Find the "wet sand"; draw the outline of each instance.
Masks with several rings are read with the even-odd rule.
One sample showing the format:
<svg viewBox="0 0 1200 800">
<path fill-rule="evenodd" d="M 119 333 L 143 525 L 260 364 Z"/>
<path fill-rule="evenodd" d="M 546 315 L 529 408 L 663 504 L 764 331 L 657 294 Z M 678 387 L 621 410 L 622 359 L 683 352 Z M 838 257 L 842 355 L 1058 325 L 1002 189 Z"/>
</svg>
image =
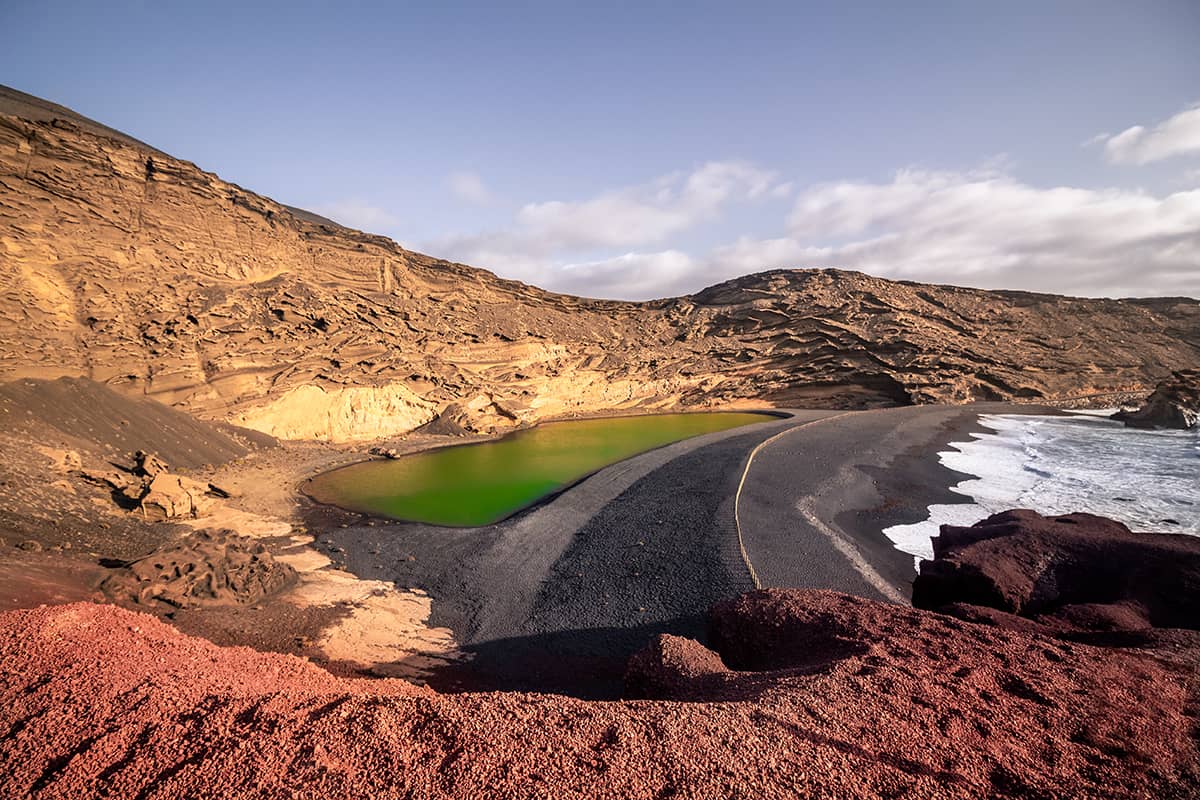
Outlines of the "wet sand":
<svg viewBox="0 0 1200 800">
<path fill-rule="evenodd" d="M 977 423 L 980 413 L 1047 413 L 1045 407 L 981 402 L 964 406 L 913 406 L 843 414 L 795 428 L 759 450 L 748 472 L 740 500 L 740 520 L 746 553 L 763 586 L 831 589 L 907 604 L 915 572 L 912 556 L 897 550 L 882 531 L 889 526 L 923 520 L 931 503 L 970 503 L 970 498 L 951 492 L 950 487 L 972 476 L 943 467 L 937 456 L 953 442 L 968 441 L 973 433 L 988 430 Z"/>
</svg>

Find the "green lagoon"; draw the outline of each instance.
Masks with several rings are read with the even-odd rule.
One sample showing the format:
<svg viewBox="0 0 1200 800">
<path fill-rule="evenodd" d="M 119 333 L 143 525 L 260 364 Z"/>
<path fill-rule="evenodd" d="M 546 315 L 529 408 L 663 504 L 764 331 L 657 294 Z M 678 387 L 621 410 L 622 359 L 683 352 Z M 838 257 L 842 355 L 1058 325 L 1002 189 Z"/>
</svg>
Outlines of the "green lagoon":
<svg viewBox="0 0 1200 800">
<path fill-rule="evenodd" d="M 655 448 L 694 436 L 767 421 L 775 417 L 758 413 L 718 412 L 617 417 L 548 423 L 489 442 L 440 448 L 390 460 L 361 462 L 320 475 L 307 482 L 303 490 L 314 500 L 365 513 L 444 526 L 472 527 L 495 523 L 606 466 Z"/>
</svg>

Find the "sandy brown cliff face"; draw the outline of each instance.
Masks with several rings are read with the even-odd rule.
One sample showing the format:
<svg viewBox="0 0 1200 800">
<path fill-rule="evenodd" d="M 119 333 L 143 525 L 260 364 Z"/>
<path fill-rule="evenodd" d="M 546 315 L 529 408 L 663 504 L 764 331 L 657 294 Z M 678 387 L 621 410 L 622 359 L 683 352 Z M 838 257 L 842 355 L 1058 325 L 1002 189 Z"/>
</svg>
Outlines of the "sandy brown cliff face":
<svg viewBox="0 0 1200 800">
<path fill-rule="evenodd" d="M 291 438 L 366 439 L 406 432 L 445 411 L 468 427 L 500 428 L 547 417 L 622 409 L 717 405 L 745 401 L 841 405 L 1013 398 L 1061 398 L 1098 393 L 1147 391 L 1171 369 L 1200 362 L 1200 303 L 1187 299 L 1112 301 L 904 284 L 833 270 L 772 272 L 740 278 L 689 297 L 642 304 L 589 300 L 553 294 L 472 268 L 434 259 L 283 206 L 66 111 L 0 90 L 0 188 L 0 379 L 81 375 L 217 418 Z"/>
</svg>

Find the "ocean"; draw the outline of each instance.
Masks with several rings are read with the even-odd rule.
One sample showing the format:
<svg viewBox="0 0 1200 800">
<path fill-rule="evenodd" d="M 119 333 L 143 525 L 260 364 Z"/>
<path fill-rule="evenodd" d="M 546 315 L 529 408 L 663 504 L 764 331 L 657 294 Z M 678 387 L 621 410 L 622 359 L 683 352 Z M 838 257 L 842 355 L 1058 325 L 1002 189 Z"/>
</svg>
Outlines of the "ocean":
<svg viewBox="0 0 1200 800">
<path fill-rule="evenodd" d="M 1027 508 L 1049 515 L 1083 511 L 1119 520 L 1135 531 L 1183 533 L 1200 536 L 1200 431 L 1151 431 L 1132 429 L 1106 418 L 1116 410 L 1072 412 L 1065 416 L 981 415 L 980 422 L 990 432 L 972 434 L 972 441 L 949 444 L 952 449 L 937 454 L 943 466 L 974 476 L 951 488 L 968 499 L 967 503 L 930 505 L 928 518 L 920 523 L 891 526 L 884 531 L 898 549 L 919 558 L 932 558 L 931 536 L 937 535 L 940 524 L 970 525 L 993 513 L 1014 508 Z"/>
</svg>

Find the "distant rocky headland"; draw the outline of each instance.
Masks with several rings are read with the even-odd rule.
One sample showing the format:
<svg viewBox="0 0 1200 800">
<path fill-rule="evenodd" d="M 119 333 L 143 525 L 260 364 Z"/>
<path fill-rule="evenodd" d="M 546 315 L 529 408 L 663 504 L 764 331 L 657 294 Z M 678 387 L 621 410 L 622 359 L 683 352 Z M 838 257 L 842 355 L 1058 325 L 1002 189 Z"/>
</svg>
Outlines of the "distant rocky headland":
<svg viewBox="0 0 1200 800">
<path fill-rule="evenodd" d="M 0 91 L 0 378 L 82 376 L 216 420 L 227 421 L 283 438 L 353 441 L 400 434 L 437 420 L 445 430 L 498 431 L 548 418 L 629 410 L 762 404 L 856 408 L 895 404 L 997 400 L 1108 403 L 1146 395 L 1170 371 L 1200 363 L 1200 301 L 1186 298 L 1087 299 L 896 282 L 833 269 L 766 272 L 739 278 L 686 297 L 639 303 L 593 300 L 556 294 L 421 254 L 255 194 L 71 111 L 7 88 Z"/>
<path fill-rule="evenodd" d="M 1200 369 L 1178 370 L 1160 383 L 1140 407 L 1132 410 L 1121 410 L 1113 417 L 1130 427 L 1149 428 L 1165 428 L 1187 430 L 1200 426 Z"/>
</svg>

